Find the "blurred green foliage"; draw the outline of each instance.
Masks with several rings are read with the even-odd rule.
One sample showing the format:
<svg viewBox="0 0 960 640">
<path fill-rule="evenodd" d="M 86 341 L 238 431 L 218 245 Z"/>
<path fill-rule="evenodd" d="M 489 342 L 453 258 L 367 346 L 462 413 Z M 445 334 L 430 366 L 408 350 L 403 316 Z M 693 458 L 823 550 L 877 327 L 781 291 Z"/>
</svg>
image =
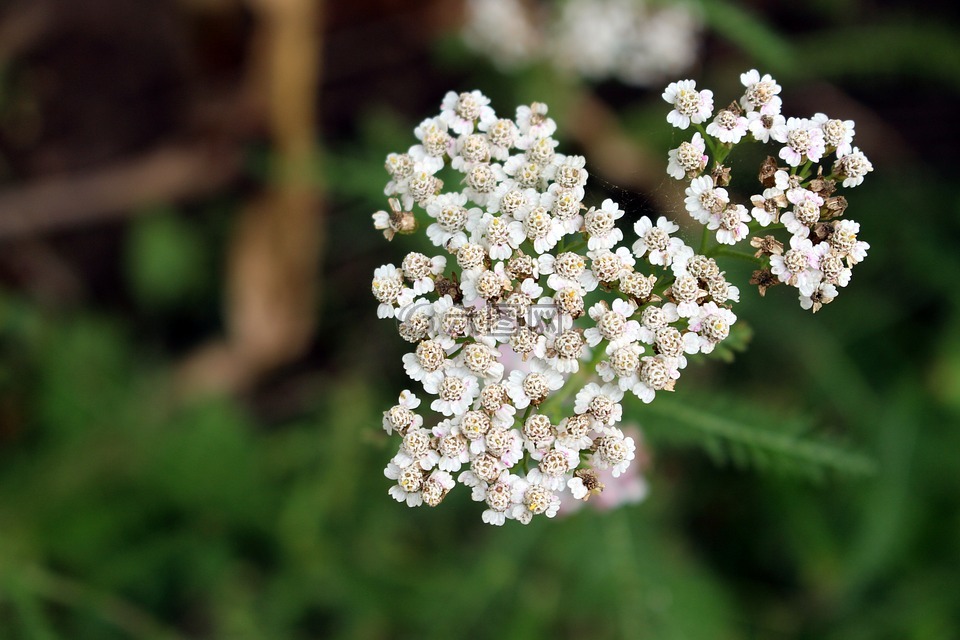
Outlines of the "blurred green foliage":
<svg viewBox="0 0 960 640">
<path fill-rule="evenodd" d="M 381 470 L 392 453 L 379 417 L 403 386 L 399 357 L 406 347 L 377 321 L 367 291 L 371 269 L 421 245 L 423 238 L 404 237 L 387 246 L 370 228 L 370 212 L 384 207 L 382 156 L 407 145 L 415 118 L 378 103 L 358 121 L 356 137 L 327 143 L 325 169 L 331 204 L 330 242 L 318 359 L 291 373 L 296 394 L 271 388 L 239 398 L 176 399 L 172 377 L 179 348 L 209 335 L 218 325 L 221 251 L 234 207 L 226 196 L 195 218 L 165 207 L 131 222 L 123 242 L 125 308 L 53 308 L 13 290 L 0 294 L 0 638 L 13 640 L 145 638 L 564 638 L 938 640 L 960 637 L 960 428 L 960 253 L 960 202 L 945 158 L 876 148 L 875 173 L 848 197 L 873 248 L 845 294 L 815 317 L 800 311 L 792 295 L 775 288 L 762 300 L 746 286 L 737 314 L 753 327 L 729 363 L 712 360 L 691 368 L 674 397 L 628 406 L 629 416 L 643 427 L 654 457 L 648 501 L 610 513 L 581 512 L 555 521 L 487 528 L 464 491 L 454 492 L 441 509 L 409 509 L 390 500 Z M 864 3 L 814 3 L 829 15 L 849 18 L 796 37 L 782 34 L 751 9 L 711 0 L 703 10 L 715 34 L 741 51 L 702 69 L 701 85 L 731 86 L 731 71 L 761 63 L 799 89 L 823 78 L 843 78 L 864 104 L 881 103 L 899 82 L 958 101 L 957 29 L 880 16 L 856 28 L 848 26 L 870 8 Z M 509 79 L 448 41 L 437 55 L 443 68 L 490 93 L 497 108 L 537 98 L 548 101 L 561 122 L 575 84 L 538 67 Z M 661 156 L 674 142 L 657 95 L 638 93 L 621 105 L 622 123 L 631 137 Z M 887 115 L 910 106 L 908 94 Z"/>
</svg>

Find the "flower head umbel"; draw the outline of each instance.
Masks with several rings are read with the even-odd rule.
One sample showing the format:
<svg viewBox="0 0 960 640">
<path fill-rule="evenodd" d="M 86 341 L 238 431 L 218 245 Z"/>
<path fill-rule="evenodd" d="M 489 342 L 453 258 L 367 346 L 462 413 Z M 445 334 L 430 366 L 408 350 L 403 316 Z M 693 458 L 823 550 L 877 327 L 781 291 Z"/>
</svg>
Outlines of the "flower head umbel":
<svg viewBox="0 0 960 640">
<path fill-rule="evenodd" d="M 641 215 L 610 199 L 592 200 L 586 158 L 563 153 L 556 124 L 542 102 L 519 107 L 512 118 L 498 117 L 480 91 L 450 92 L 443 98 L 439 114 L 420 121 L 408 151 L 386 156 L 388 211 L 375 212 L 372 223 L 388 240 L 423 228 L 430 244 L 374 271 L 371 288 L 379 317 L 394 322 L 401 339 L 410 345 L 401 362 L 412 383 L 383 414 L 382 429 L 399 443 L 383 474 L 392 482 L 387 493 L 406 506 L 438 506 L 460 483 L 482 507 L 481 521 L 495 526 L 553 516 L 585 501 L 603 502 L 605 485 L 614 497 L 620 482 L 639 488 L 635 458 L 644 458 L 635 438 L 620 428 L 628 411 L 675 389 L 690 359 L 713 352 L 732 334 L 741 290 L 726 277 L 726 255 L 759 263 L 753 279 L 762 292 L 778 283 L 795 288 L 800 307 L 816 312 L 835 300 L 871 247 L 860 238 L 860 224 L 844 217 L 848 202 L 836 190 L 858 186 L 874 167 L 853 143 L 854 123 L 817 114 L 812 118 L 783 118 L 779 84 L 752 69 L 740 77 L 745 93 L 714 116 L 712 91 L 697 89 L 693 79 L 671 83 L 663 93 L 672 126 L 698 130 L 668 153 L 667 174 L 684 183 L 686 212 L 703 227 L 697 252 L 683 240 L 681 226 L 665 215 Z M 729 157 L 751 132 L 753 139 L 780 143 L 755 173 L 760 183 L 746 204 L 728 187 L 735 165 Z M 737 251 L 747 239 L 755 253 Z"/>
</svg>

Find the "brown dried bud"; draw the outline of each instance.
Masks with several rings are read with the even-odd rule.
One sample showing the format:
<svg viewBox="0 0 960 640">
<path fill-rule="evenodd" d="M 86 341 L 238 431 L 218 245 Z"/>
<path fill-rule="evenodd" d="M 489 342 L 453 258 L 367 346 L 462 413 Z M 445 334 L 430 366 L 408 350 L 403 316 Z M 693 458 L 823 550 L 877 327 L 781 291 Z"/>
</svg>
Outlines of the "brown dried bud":
<svg viewBox="0 0 960 640">
<path fill-rule="evenodd" d="M 711 174 L 713 178 L 715 186 L 720 187 L 725 187 L 729 185 L 731 178 L 731 172 L 730 168 L 719 164 L 716 164 Z"/>
<path fill-rule="evenodd" d="M 764 255 L 783 255 L 784 245 L 772 235 L 768 235 L 762 238 L 758 237 L 751 238 L 750 245 L 758 250 L 754 255 L 758 258 Z"/>
<path fill-rule="evenodd" d="M 463 295 L 460 289 L 456 272 L 455 271 L 450 279 L 442 276 L 436 279 L 435 284 L 435 290 L 440 298 L 449 294 L 455 303 L 459 303 L 463 300 Z"/>
<path fill-rule="evenodd" d="M 831 179 L 826 179 L 819 176 L 810 181 L 808 188 L 815 193 L 826 199 L 826 198 L 836 191 L 836 182 Z"/>
<path fill-rule="evenodd" d="M 842 216 L 848 205 L 846 198 L 843 196 L 837 196 L 833 197 L 825 198 L 824 210 L 821 214 L 822 219 L 829 219 Z"/>
<path fill-rule="evenodd" d="M 738 101 L 734 100 L 725 109 L 732 112 L 738 116 L 742 115 L 743 112 L 741 106 Z"/>
<path fill-rule="evenodd" d="M 765 295 L 767 288 L 781 284 L 781 280 L 768 269 L 754 271 L 750 280 L 750 284 L 759 286 L 758 287 L 759 294 L 763 297 Z"/>
<path fill-rule="evenodd" d="M 775 187 L 775 175 L 778 169 L 777 163 L 776 159 L 771 156 L 768 156 L 761 165 L 759 173 L 759 180 L 762 185 L 767 188 Z"/>
<path fill-rule="evenodd" d="M 833 233 L 833 227 L 831 224 L 820 222 L 812 227 L 811 239 L 815 245 L 821 242 L 827 241 Z"/>
</svg>

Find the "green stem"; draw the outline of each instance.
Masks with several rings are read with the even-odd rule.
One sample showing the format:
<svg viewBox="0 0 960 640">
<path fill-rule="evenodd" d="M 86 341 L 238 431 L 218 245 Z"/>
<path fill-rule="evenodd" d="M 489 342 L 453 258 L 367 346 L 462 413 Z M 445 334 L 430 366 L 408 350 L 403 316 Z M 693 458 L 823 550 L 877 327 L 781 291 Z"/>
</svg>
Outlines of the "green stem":
<svg viewBox="0 0 960 640">
<path fill-rule="evenodd" d="M 722 245 L 718 245 L 712 252 L 714 256 L 722 256 L 734 258 L 758 264 L 763 264 L 762 258 L 759 258 L 750 253 L 740 252 Z"/>
<path fill-rule="evenodd" d="M 705 224 L 702 233 L 701 240 L 699 248 L 698 253 L 702 255 L 706 255 L 707 248 L 709 243 L 709 240 L 711 233 Z"/>
<path fill-rule="evenodd" d="M 706 144 L 710 153 L 710 155 L 716 162 L 719 155 L 719 153 L 712 137 L 707 134 L 702 124 L 693 123 L 693 127 L 700 133 Z"/>
</svg>

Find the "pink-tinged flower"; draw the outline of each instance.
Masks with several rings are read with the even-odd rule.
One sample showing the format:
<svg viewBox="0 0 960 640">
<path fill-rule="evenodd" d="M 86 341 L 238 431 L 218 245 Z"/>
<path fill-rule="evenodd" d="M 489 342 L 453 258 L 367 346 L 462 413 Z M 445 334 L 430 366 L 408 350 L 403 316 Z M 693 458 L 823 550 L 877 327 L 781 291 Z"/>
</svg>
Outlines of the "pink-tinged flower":
<svg viewBox="0 0 960 640">
<path fill-rule="evenodd" d="M 469 464 L 469 442 L 460 431 L 458 424 L 454 420 L 446 419 L 437 424 L 431 431 L 436 440 L 437 468 L 443 471 L 456 472 L 465 464 Z"/>
<path fill-rule="evenodd" d="M 780 255 L 774 255 L 770 256 L 771 271 L 779 280 L 804 291 L 811 292 L 820 276 L 818 269 L 820 254 L 814 247 L 810 239 L 802 236 L 794 235 L 790 241 L 790 249 Z"/>
<path fill-rule="evenodd" d="M 707 302 L 699 308 L 698 312 L 691 317 L 688 322 L 688 328 L 697 335 L 700 341 L 700 352 L 707 354 L 713 351 L 717 344 L 727 338 L 731 327 L 736 321 L 736 317 L 731 310 L 719 306 L 713 302 Z"/>
<path fill-rule="evenodd" d="M 779 157 L 794 167 L 799 166 L 805 159 L 815 162 L 819 161 L 825 150 L 823 131 L 809 119 L 801 118 L 789 118 L 785 124 L 776 126 L 771 130 L 771 138 L 786 145 L 780 150 Z"/>
<path fill-rule="evenodd" d="M 687 129 L 691 123 L 698 124 L 707 120 L 713 112 L 713 92 L 709 90 L 696 91 L 696 81 L 690 79 L 672 83 L 668 86 L 662 95 L 663 99 L 675 107 L 667 116 L 667 121 L 672 125 L 681 129 Z"/>
</svg>

